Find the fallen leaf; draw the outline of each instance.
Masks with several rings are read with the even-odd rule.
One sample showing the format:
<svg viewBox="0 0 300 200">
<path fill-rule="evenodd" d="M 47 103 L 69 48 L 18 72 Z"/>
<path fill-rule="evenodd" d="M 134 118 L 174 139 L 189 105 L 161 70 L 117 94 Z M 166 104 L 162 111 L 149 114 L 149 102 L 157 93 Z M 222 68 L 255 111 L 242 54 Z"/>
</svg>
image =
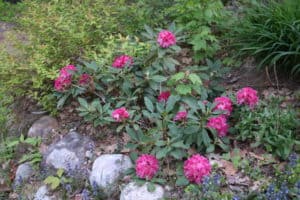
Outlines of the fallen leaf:
<svg viewBox="0 0 300 200">
<path fill-rule="evenodd" d="M 237 173 L 237 169 L 234 167 L 233 163 L 222 159 L 220 161 L 222 164 L 222 171 L 226 174 L 227 178 L 228 176 L 232 176 L 236 174 Z"/>
<path fill-rule="evenodd" d="M 255 158 L 259 160 L 265 160 L 265 158 L 256 154 L 252 152 L 249 152 L 249 154 L 250 156 Z"/>
</svg>

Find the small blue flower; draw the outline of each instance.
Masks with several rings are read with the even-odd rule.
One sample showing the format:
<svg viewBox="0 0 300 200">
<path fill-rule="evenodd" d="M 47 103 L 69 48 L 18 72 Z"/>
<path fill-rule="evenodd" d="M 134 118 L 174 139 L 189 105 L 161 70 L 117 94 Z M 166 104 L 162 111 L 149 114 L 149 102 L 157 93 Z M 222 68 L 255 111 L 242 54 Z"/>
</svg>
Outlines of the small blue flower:
<svg viewBox="0 0 300 200">
<path fill-rule="evenodd" d="M 213 181 L 215 185 L 220 186 L 221 182 L 221 175 L 219 174 L 215 174 L 213 178 Z"/>
<path fill-rule="evenodd" d="M 289 162 L 288 165 L 291 167 L 295 167 L 297 165 L 298 159 L 299 159 L 297 154 L 295 153 L 291 153 L 293 154 L 290 154 L 288 158 Z"/>
<path fill-rule="evenodd" d="M 234 200 L 239 200 L 241 199 L 237 196 L 235 196 L 231 199 Z"/>
<path fill-rule="evenodd" d="M 67 184 L 64 186 L 67 192 L 70 193 L 71 193 L 72 189 L 71 185 L 69 184 Z"/>
<path fill-rule="evenodd" d="M 83 189 L 81 194 L 82 196 L 82 200 L 90 200 L 89 195 L 89 191 L 87 189 Z"/>
</svg>

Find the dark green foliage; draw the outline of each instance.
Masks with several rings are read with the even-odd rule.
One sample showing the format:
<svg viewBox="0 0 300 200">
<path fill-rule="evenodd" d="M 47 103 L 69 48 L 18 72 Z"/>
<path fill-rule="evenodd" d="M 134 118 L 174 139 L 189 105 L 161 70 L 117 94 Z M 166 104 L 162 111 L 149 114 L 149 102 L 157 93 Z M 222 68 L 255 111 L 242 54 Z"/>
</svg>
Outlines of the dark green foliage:
<svg viewBox="0 0 300 200">
<path fill-rule="evenodd" d="M 264 102 L 260 104 L 258 108 L 254 110 L 242 109 L 239 113 L 239 118 L 234 128 L 238 131 L 237 139 L 243 140 L 250 139 L 256 141 L 250 145 L 253 147 L 264 146 L 266 150 L 284 159 L 286 159 L 291 152 L 294 146 L 295 145 L 300 145 L 299 138 L 297 138 L 297 131 L 299 127 L 299 121 L 296 114 L 292 109 L 282 110 L 279 106 L 279 102 L 275 100 L 274 101 L 267 103 Z"/>
<path fill-rule="evenodd" d="M 255 57 L 259 63 L 259 68 L 270 67 L 274 67 L 278 70 L 295 75 L 299 75 L 300 69 L 300 11 L 300 1 L 291 0 L 279 1 L 272 0 L 265 3 L 253 4 L 246 12 L 239 24 L 234 24 L 231 28 L 232 30 L 231 35 L 233 46 L 239 51 L 239 55 L 243 56 L 247 56 L 251 55 Z"/>
</svg>

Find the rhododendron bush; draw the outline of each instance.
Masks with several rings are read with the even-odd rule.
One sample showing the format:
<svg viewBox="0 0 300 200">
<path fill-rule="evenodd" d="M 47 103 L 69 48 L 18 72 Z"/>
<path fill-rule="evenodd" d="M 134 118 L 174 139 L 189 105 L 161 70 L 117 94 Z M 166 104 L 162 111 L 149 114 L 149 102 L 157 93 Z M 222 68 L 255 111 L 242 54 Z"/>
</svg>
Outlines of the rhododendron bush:
<svg viewBox="0 0 300 200">
<path fill-rule="evenodd" d="M 130 140 L 125 147 L 131 149 L 131 155 L 135 162 L 135 173 L 138 180 L 157 182 L 163 183 L 159 176 L 167 180 L 169 175 L 160 173 L 165 170 L 180 168 L 176 175 L 178 178 L 177 183 L 188 182 L 200 184 L 205 177 L 210 175 L 212 168 L 208 160 L 204 155 L 215 151 L 230 151 L 230 139 L 235 137 L 230 131 L 236 121 L 234 113 L 244 109 L 250 113 L 255 111 L 259 103 L 258 93 L 255 89 L 248 87 L 242 88 L 234 94 L 224 91 L 218 82 L 224 71 L 219 61 L 214 62 L 206 60 L 207 66 L 188 66 L 182 67 L 178 61 L 174 59 L 180 50 L 179 45 L 181 41 L 180 32 L 176 31 L 174 23 L 166 30 L 154 30 L 146 26 L 146 31 L 143 35 L 149 42 L 149 56 L 135 57 L 127 52 L 118 52 L 108 65 L 103 65 L 92 62 L 82 62 L 82 65 L 62 68 L 55 82 L 55 89 L 60 101 L 65 101 L 67 95 L 75 97 L 80 96 L 78 100 L 80 105 L 78 109 L 80 115 L 87 121 L 93 122 L 94 126 L 107 126 L 117 133 L 128 133 Z M 193 150 L 202 154 L 190 155 Z"/>
</svg>

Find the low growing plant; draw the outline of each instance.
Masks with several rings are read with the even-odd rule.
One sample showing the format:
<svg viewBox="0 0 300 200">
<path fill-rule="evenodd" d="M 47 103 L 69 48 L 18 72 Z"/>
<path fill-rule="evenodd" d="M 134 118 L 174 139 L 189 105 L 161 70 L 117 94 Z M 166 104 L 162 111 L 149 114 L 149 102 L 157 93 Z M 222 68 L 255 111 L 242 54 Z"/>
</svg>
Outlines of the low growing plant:
<svg viewBox="0 0 300 200">
<path fill-rule="evenodd" d="M 240 110 L 238 114 L 239 118 L 234 128 L 236 129 L 237 133 L 237 139 L 244 141 L 250 139 L 254 141 L 251 145 L 253 147 L 264 146 L 266 150 L 282 158 L 282 159 L 286 159 L 293 149 L 294 145 L 299 145 L 299 139 L 297 136 L 297 129 L 299 126 L 299 120 L 297 119 L 297 115 L 291 108 L 285 109 L 280 108 L 279 100 L 274 99 L 270 102 L 263 102 L 262 100 L 258 107 L 254 110 L 249 109 L 245 107 Z"/>
</svg>

